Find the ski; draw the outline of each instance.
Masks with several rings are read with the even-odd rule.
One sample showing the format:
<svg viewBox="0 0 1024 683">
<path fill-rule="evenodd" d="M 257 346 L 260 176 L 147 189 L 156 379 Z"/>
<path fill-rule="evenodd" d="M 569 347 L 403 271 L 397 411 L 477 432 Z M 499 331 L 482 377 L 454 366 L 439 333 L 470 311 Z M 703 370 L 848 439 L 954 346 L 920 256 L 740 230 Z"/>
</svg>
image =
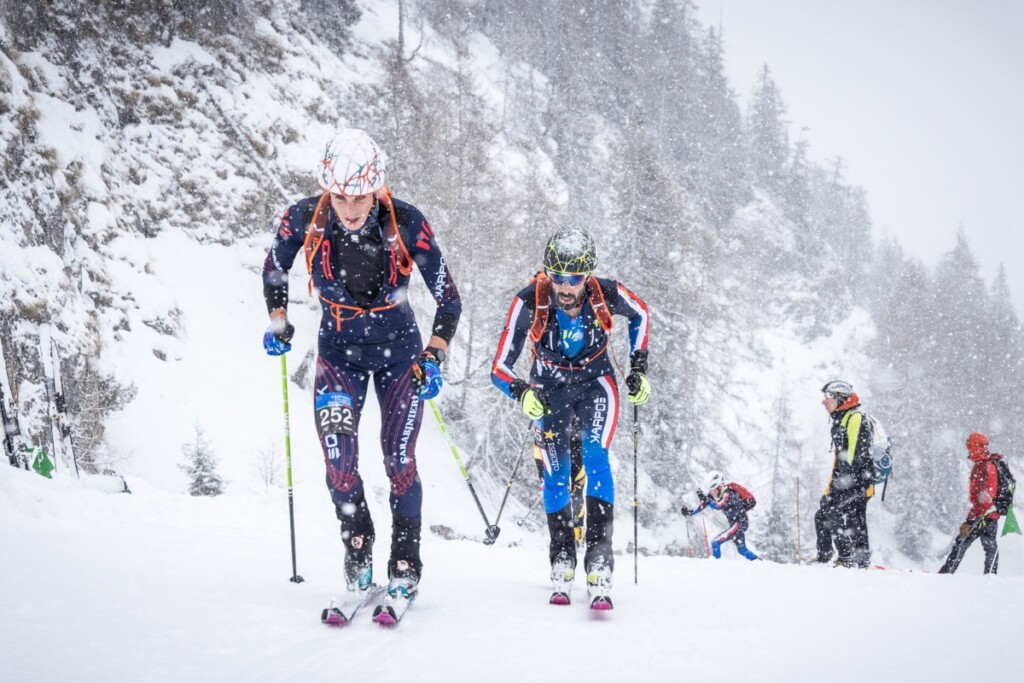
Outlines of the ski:
<svg viewBox="0 0 1024 683">
<path fill-rule="evenodd" d="M 376 600 L 383 591 L 383 586 L 371 585 L 370 587 L 347 599 L 339 602 L 332 598 L 330 605 L 322 611 L 321 622 L 326 625 L 336 627 L 345 625 L 352 621 L 358 612 L 367 605 Z"/>
<path fill-rule="evenodd" d="M 396 596 L 388 595 L 384 602 L 376 607 L 373 614 L 373 621 L 383 627 L 394 627 L 399 624 L 410 607 L 414 600 L 415 596 Z"/>
<path fill-rule="evenodd" d="M 30 469 L 26 445 L 21 434 L 16 405 L 8 374 L 6 360 L 3 350 L 2 344 L 0 344 L 0 420 L 2 418 L 4 451 L 10 464 L 15 467 L 26 469 Z"/>
<path fill-rule="evenodd" d="M 67 409 L 60 368 L 60 360 L 55 342 L 50 336 L 50 348 L 53 391 L 52 395 L 55 408 L 56 420 L 56 429 L 61 442 L 60 448 L 67 467 L 69 461 L 73 463 L 76 475 L 80 477 L 77 456 L 74 445 L 70 420 L 67 413 Z M 127 490 L 127 484 L 125 483 L 124 489 Z"/>
<path fill-rule="evenodd" d="M 609 596 L 603 595 L 598 595 L 593 597 L 590 604 L 590 609 L 597 611 L 609 611 L 613 609 L 613 604 Z"/>
<path fill-rule="evenodd" d="M 567 591 L 559 590 L 555 590 L 551 595 L 549 599 L 549 604 L 554 605 L 569 605 L 571 602 L 569 593 Z"/>
</svg>

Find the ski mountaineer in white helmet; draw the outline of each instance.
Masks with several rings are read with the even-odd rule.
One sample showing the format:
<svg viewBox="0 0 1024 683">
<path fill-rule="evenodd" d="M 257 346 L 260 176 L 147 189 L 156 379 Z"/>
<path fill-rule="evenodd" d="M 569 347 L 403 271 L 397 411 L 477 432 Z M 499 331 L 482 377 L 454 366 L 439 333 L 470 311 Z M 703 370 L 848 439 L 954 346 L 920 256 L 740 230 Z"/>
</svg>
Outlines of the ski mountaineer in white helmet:
<svg viewBox="0 0 1024 683">
<path fill-rule="evenodd" d="M 749 560 L 759 560 L 758 556 L 745 545 L 745 534 L 749 526 L 748 512 L 756 505 L 756 499 L 746 488 L 735 482 L 728 482 L 720 472 L 714 471 L 709 474 L 704 489 L 696 491 L 699 504 L 695 507 L 684 506 L 681 510 L 682 515 L 687 517 L 700 514 L 707 507 L 722 511 L 728 522 L 729 526 L 710 540 L 711 555 L 716 559 L 721 559 L 721 546 L 730 541 L 734 542 L 738 553 Z"/>
<path fill-rule="evenodd" d="M 619 282 L 593 276 L 598 261 L 594 239 L 585 229 L 567 228 L 556 232 L 549 240 L 543 258 L 544 270 L 513 298 L 492 368 L 492 382 L 510 397 L 518 401 L 525 414 L 538 426 L 543 436 L 544 464 L 544 502 L 550 534 L 549 556 L 554 590 L 551 603 L 567 605 L 577 563 L 570 495 L 571 448 L 574 419 L 578 419 L 586 481 L 586 552 L 584 561 L 592 608 L 611 609 L 609 594 L 614 564 L 612 545 L 614 487 L 608 450 L 617 423 L 619 398 L 609 346 L 613 315 L 623 315 L 629 320 L 630 371 L 626 381 L 629 401 L 637 405 L 648 401 L 651 386 L 646 376 L 649 316 L 646 304 Z M 516 376 L 512 367 L 529 341 L 532 358 L 529 382 Z"/>
<path fill-rule="evenodd" d="M 374 528 L 358 466 L 358 427 L 371 375 L 382 417 L 380 444 L 389 481 L 392 527 L 388 573 L 390 594 L 414 597 L 422 571 L 420 552 L 422 487 L 416 465 L 416 444 L 425 400 L 435 398 L 443 384 L 440 369 L 461 314 L 461 299 L 431 226 L 416 207 L 392 197 L 386 181 L 386 157 L 372 138 L 360 129 L 344 129 L 327 142 L 314 174 L 322 192 L 298 201 L 285 211 L 263 269 L 264 294 L 271 322 L 263 341 L 268 355 L 287 353 L 295 328 L 288 320 L 288 272 L 300 254 L 310 275 L 310 291 L 321 303 L 315 382 L 315 421 L 326 464 L 326 480 L 340 523 L 345 552 L 344 573 L 349 591 L 366 591 L 372 586 Z M 413 269 L 417 267 L 437 305 L 428 343 L 424 345 L 407 294 Z"/>
</svg>

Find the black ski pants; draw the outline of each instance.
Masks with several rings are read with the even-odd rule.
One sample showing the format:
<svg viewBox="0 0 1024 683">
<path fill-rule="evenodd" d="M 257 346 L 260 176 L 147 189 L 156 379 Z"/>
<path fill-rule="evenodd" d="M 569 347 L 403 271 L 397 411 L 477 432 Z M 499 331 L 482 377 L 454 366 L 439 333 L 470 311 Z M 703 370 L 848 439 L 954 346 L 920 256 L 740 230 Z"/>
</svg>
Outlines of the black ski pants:
<svg viewBox="0 0 1024 683">
<path fill-rule="evenodd" d="M 954 574 L 969 547 L 976 539 L 980 538 L 985 553 L 984 574 L 997 573 L 998 563 L 998 546 L 997 542 L 998 520 L 987 520 L 983 518 L 973 523 L 964 522 L 970 526 L 967 536 L 957 536 L 945 563 L 938 573 Z"/>
<path fill-rule="evenodd" d="M 838 559 L 841 564 L 854 565 L 866 568 L 870 562 L 870 551 L 866 515 L 866 509 L 868 500 L 866 496 L 858 494 L 839 498 L 828 495 L 822 497 L 818 510 L 815 515 L 818 561 L 828 562 L 833 557 L 833 546 L 838 552 Z"/>
</svg>

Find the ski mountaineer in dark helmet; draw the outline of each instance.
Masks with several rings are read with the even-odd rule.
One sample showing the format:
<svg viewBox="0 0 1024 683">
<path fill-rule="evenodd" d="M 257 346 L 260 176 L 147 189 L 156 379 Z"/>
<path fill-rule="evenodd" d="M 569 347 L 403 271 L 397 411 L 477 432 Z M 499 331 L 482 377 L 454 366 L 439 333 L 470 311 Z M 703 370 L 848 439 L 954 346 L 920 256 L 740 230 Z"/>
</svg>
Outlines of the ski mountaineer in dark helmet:
<svg viewBox="0 0 1024 683">
<path fill-rule="evenodd" d="M 612 550 L 614 487 L 608 452 L 618 416 L 619 400 L 609 345 L 613 314 L 629 318 L 630 372 L 627 381 L 629 402 L 642 405 L 651 396 L 647 373 L 649 315 L 646 303 L 618 282 L 593 276 L 598 257 L 593 237 L 583 229 L 566 228 L 555 233 L 547 243 L 543 259 L 544 269 L 514 297 L 493 363 L 492 382 L 519 403 L 524 413 L 537 424 L 543 434 L 545 463 L 544 500 L 550 535 L 551 578 L 554 585 L 553 604 L 567 604 L 576 565 L 576 554 L 570 497 L 571 445 L 574 417 L 578 418 L 587 483 L 585 571 L 593 608 L 611 609 L 610 592 L 614 562 Z M 518 378 L 512 368 L 528 342 L 531 348 L 530 382 Z"/>
<path fill-rule="evenodd" d="M 315 379 L 315 424 L 325 457 L 327 486 L 335 506 L 345 550 L 344 571 L 348 590 L 367 590 L 372 584 L 372 554 L 375 532 L 358 467 L 358 428 L 371 374 L 382 416 L 380 442 L 389 481 L 392 528 L 388 576 L 391 595 L 415 595 L 422 570 L 420 552 L 422 488 L 416 465 L 416 443 L 422 417 L 422 401 L 436 397 L 442 385 L 440 367 L 461 315 L 461 299 L 431 227 L 417 207 L 393 198 L 386 182 L 385 155 L 365 131 L 345 128 L 328 143 L 315 175 L 323 193 L 297 201 L 285 212 L 263 268 L 264 295 L 272 324 L 263 338 L 266 351 L 273 356 L 287 352 L 295 329 L 287 320 L 288 271 L 301 253 L 310 276 L 310 293 L 318 297 L 322 308 Z M 418 269 L 437 304 L 429 342 L 425 347 L 406 293 L 414 267 Z"/>
</svg>

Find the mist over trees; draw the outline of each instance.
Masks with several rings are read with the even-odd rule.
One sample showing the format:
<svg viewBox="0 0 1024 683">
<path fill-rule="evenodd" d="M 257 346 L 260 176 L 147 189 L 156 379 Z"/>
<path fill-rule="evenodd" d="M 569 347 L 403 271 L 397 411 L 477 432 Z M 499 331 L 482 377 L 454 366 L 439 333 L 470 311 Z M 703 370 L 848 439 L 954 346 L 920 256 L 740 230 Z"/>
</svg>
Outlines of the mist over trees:
<svg viewBox="0 0 1024 683">
<path fill-rule="evenodd" d="M 984 431 L 1009 454 L 1024 452 L 1024 413 L 1015 391 L 1024 381 L 1024 337 L 1002 274 L 988 287 L 963 232 L 934 272 L 904 254 L 895 240 L 874 238 L 865 193 L 845 181 L 839 158 L 824 167 L 809 160 L 810 131 L 792 137 L 785 102 L 767 64 L 757 75 L 745 112 L 724 74 L 722 35 L 698 22 L 689 0 L 518 0 L 400 0 L 398 38 L 368 47 L 347 29 L 363 10 L 358 2 L 211 0 L 192 16 L 171 0 L 97 7 L 67 0 L 23 15 L 8 27 L 2 54 L 15 66 L 34 50 L 45 52 L 66 72 L 85 74 L 67 97 L 98 109 L 114 132 L 136 121 L 152 122 L 168 157 L 156 164 L 122 140 L 125 173 L 137 183 L 154 183 L 179 202 L 141 204 L 111 178 L 105 199 L 136 210 L 116 212 L 118 228 L 141 233 L 185 228 L 198 239 L 227 240 L 267 232 L 282 206 L 268 175 L 295 199 L 315 191 L 277 153 L 298 137 L 296 121 L 232 120 L 205 89 L 233 77 L 239 89 L 255 74 L 279 74 L 291 60 L 359 54 L 374 64 L 370 86 L 352 86 L 316 73 L 310 77 L 333 99 L 327 104 L 294 96 L 297 116 L 365 127 L 387 152 L 395 195 L 416 203 L 435 226 L 464 298 L 464 314 L 446 368 L 445 417 L 473 457 L 473 475 L 503 479 L 528 436 L 524 417 L 489 384 L 490 365 L 511 297 L 538 269 L 546 237 L 565 224 L 583 226 L 597 237 L 601 275 L 617 278 L 647 301 L 652 310 L 650 372 L 655 399 L 642 409 L 645 450 L 641 467 L 642 523 L 652 528 L 677 522 L 679 501 L 711 468 L 729 472 L 738 462 L 764 474 L 755 493 L 772 524 L 750 529 L 752 540 L 781 562 L 794 559 L 795 477 L 809 474 L 800 449 L 824 451 L 824 444 L 799 444 L 790 425 L 792 384 L 754 385 L 744 368 L 772 368 L 758 332 L 771 328 L 806 343 L 833 333 L 859 309 L 876 331 L 864 350 L 870 367 L 851 381 L 874 397 L 868 407 L 897 443 L 892 502 L 900 550 L 919 560 L 929 556 L 932 532 L 943 536 L 960 521 L 966 465 L 962 443 L 970 431 Z M 97 305 L 65 330 L 120 324 L 119 297 L 103 287 L 102 263 L 109 234 L 82 220 L 88 208 L 81 184 L 34 142 L 39 112 L 3 108 L 18 124 L 2 130 L 4 215 L 24 247 L 43 246 L 66 260 L 70 244 L 83 246 L 74 268 L 94 274 L 85 290 Z M 175 36 L 198 42 L 217 53 L 219 66 L 177 68 L 170 74 L 127 70 L 132 46 L 169 45 Z M 62 311 L 24 299 L 2 301 L 4 340 L 24 317 L 60 321 Z M 219 131 L 217 160 L 200 157 L 180 131 L 193 125 Z M 188 164 L 206 164 L 225 179 L 225 190 L 192 179 Z M 806 522 L 824 482 L 805 478 L 801 514 Z M 96 29 L 104 19 L 124 28 L 124 45 Z M 625 364 L 625 324 L 617 319 L 615 347 Z M 162 100 L 143 84 L 147 79 L 179 93 Z M 0 99 L 8 100 L 15 79 L 0 77 Z M 618 481 L 630 481 L 622 446 Z M 412 292 L 416 306 L 429 310 L 427 293 Z M 74 292 L 79 273 L 62 286 L 71 302 Z M 629 430 L 629 411 L 622 410 L 620 434 Z M 526 504 L 533 487 L 515 489 Z M 493 83 L 501 83 L 500 105 L 492 95 Z"/>
</svg>

